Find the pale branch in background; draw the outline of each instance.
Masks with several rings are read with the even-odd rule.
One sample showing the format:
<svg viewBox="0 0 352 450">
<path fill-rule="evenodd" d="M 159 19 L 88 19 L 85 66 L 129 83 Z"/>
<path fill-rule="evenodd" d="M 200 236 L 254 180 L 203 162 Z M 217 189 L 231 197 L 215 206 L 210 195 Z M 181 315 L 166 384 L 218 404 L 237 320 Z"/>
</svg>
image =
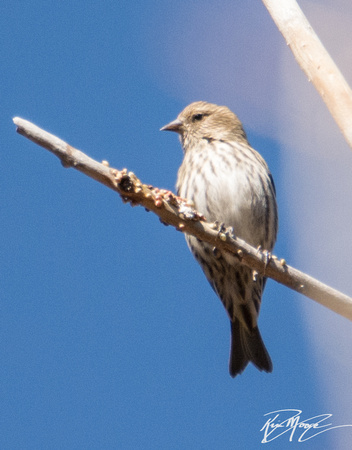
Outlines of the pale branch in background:
<svg viewBox="0 0 352 450">
<path fill-rule="evenodd" d="M 13 120 L 17 127 L 17 132 L 48 150 L 60 159 L 64 167 L 72 167 L 105 185 L 120 194 L 123 200 L 134 205 L 140 205 L 153 212 L 159 217 L 162 223 L 173 226 L 180 231 L 193 235 L 219 249 L 234 253 L 241 263 L 253 269 L 253 277 L 257 273 L 264 275 L 312 299 L 344 317 L 352 321 L 352 299 L 336 290 L 287 265 L 285 261 L 269 255 L 264 251 L 252 247 L 242 240 L 234 236 L 235 230 L 226 229 L 221 225 L 207 222 L 203 216 L 192 208 L 190 202 L 180 198 L 168 191 L 144 184 L 131 172 L 110 168 L 107 162 L 99 163 L 55 136 L 20 118 L 14 118 Z"/>
<path fill-rule="evenodd" d="M 299 65 L 316 88 L 321 96 L 349 145 L 352 147 L 352 91 L 345 79 L 326 50 L 295 0 L 262 0 L 293 53 Z"/>
</svg>

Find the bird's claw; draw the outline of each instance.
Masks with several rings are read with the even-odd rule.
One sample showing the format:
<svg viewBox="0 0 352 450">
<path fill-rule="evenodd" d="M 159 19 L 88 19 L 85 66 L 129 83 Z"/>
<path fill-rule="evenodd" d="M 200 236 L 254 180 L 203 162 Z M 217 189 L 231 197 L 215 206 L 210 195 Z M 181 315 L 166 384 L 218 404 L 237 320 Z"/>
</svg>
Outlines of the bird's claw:
<svg viewBox="0 0 352 450">
<path fill-rule="evenodd" d="M 264 262 L 266 268 L 272 259 L 272 253 L 266 250 L 265 250 L 262 252 L 264 257 Z"/>
</svg>

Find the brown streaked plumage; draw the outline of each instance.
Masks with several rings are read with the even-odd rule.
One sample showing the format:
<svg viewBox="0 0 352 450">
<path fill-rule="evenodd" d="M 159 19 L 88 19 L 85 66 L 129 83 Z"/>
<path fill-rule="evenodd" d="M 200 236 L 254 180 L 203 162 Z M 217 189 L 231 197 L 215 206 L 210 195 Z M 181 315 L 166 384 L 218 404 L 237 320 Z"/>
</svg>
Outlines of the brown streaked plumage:
<svg viewBox="0 0 352 450">
<path fill-rule="evenodd" d="M 184 153 L 184 159 L 178 173 L 177 185 L 178 195 L 193 201 L 196 209 L 206 217 L 208 221 L 219 221 L 233 228 L 236 235 L 255 247 L 259 246 L 268 251 L 272 250 L 276 239 L 278 223 L 275 189 L 272 177 L 264 159 L 249 144 L 241 123 L 235 114 L 226 107 L 204 102 L 194 102 L 185 108 L 174 121 L 161 129 L 179 133 Z M 233 377 L 242 372 L 250 361 L 260 370 L 272 372 L 272 362 L 263 342 L 257 324 L 262 295 L 266 280 L 263 276 L 253 274 L 252 270 L 242 264 L 232 255 L 213 250 L 209 245 L 192 236 L 186 235 L 186 239 L 191 251 L 201 266 L 208 280 L 225 307 L 231 322 L 231 336 L 230 373 Z"/>
</svg>

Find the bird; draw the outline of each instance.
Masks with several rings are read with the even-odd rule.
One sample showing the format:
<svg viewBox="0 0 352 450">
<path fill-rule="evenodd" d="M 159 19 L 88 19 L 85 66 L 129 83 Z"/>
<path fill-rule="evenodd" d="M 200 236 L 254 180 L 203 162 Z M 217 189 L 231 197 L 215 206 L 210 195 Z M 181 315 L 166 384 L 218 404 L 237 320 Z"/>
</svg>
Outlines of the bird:
<svg viewBox="0 0 352 450">
<path fill-rule="evenodd" d="M 184 155 L 182 163 L 178 171 L 176 187 L 178 196 L 193 202 L 195 209 L 205 216 L 207 221 L 220 223 L 226 227 L 232 227 L 234 234 L 252 246 L 266 251 L 270 255 L 276 240 L 278 229 L 278 212 L 275 187 L 272 175 L 265 161 L 259 153 L 250 146 L 242 124 L 238 118 L 228 107 L 202 101 L 198 101 L 190 104 L 172 121 L 160 129 L 178 133 Z M 273 365 L 258 328 L 258 317 L 266 278 L 241 263 L 235 255 L 220 250 L 189 234 L 185 234 L 186 240 L 190 249 L 213 289 L 222 302 L 227 312 L 231 326 L 231 341 L 229 367 L 230 376 L 234 377 L 242 373 L 250 361 L 259 371 L 272 372 Z"/>
</svg>

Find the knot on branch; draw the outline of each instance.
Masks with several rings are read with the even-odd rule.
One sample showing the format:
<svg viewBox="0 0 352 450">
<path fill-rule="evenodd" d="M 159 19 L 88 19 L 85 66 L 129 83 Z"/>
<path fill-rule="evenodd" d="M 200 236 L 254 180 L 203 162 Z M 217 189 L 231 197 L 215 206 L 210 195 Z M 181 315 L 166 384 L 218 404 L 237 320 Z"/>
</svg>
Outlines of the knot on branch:
<svg viewBox="0 0 352 450">
<path fill-rule="evenodd" d="M 66 154 L 64 154 L 60 155 L 60 159 L 61 163 L 64 168 L 76 167 L 77 166 L 77 162 L 76 160 L 73 156 L 73 154 L 75 150 L 73 147 L 68 144 L 66 144 Z"/>
<path fill-rule="evenodd" d="M 119 188 L 123 191 L 127 193 L 135 192 L 134 191 L 134 184 L 130 176 L 126 174 L 122 176 L 118 184 Z"/>
</svg>

